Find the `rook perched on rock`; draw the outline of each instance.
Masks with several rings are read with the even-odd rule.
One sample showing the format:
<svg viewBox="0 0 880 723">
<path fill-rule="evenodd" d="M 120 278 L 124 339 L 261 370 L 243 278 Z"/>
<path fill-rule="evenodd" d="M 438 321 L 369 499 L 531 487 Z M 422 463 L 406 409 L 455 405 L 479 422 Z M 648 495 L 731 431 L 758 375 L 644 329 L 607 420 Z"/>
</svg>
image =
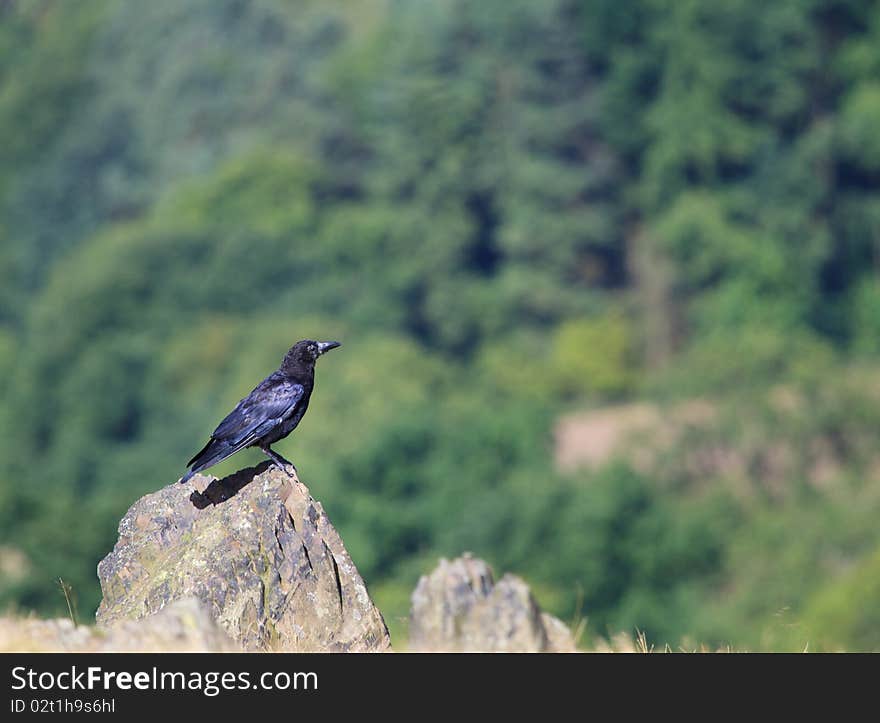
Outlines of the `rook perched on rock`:
<svg viewBox="0 0 880 723">
<path fill-rule="evenodd" d="M 279 368 L 253 389 L 216 428 L 207 444 L 186 465 L 191 469 L 179 480 L 186 483 L 193 475 L 218 463 L 245 448 L 257 446 L 277 465 L 282 469 L 291 464 L 269 446 L 286 437 L 299 423 L 307 409 L 314 382 L 314 368 L 318 357 L 341 344 L 334 341 L 321 342 L 312 340 L 301 340 L 287 352 Z"/>
</svg>

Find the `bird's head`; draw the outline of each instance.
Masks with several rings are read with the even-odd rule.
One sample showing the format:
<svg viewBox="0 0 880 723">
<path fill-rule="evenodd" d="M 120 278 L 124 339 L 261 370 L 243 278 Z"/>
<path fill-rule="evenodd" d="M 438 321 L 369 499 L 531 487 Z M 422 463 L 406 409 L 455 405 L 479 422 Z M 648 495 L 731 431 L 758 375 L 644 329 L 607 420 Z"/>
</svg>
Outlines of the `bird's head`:
<svg viewBox="0 0 880 723">
<path fill-rule="evenodd" d="M 297 342 L 287 353 L 284 358 L 283 366 L 288 368 L 313 366 L 319 357 L 330 350 L 341 346 L 340 342 L 332 341 L 317 341 L 308 339 Z"/>
</svg>

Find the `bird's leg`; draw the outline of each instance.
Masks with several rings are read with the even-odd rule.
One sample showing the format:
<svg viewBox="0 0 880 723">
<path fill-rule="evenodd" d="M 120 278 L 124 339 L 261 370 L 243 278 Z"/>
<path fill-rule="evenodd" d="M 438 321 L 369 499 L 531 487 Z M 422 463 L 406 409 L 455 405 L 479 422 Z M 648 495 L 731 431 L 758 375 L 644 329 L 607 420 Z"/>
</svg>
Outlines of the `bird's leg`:
<svg viewBox="0 0 880 723">
<path fill-rule="evenodd" d="M 283 471 L 288 472 L 287 468 L 288 466 L 293 469 L 294 473 L 297 473 L 295 466 L 278 453 L 271 449 L 269 445 L 261 446 L 261 450 L 271 459 L 273 463 Z"/>
</svg>

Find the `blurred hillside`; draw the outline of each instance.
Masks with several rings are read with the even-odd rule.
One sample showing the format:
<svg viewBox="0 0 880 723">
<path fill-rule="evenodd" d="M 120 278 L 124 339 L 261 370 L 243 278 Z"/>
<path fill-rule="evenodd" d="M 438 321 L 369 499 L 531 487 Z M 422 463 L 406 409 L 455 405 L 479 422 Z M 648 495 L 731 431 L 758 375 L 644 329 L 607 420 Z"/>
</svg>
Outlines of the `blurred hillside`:
<svg viewBox="0 0 880 723">
<path fill-rule="evenodd" d="M 73 587 L 83 619 L 98 605 L 97 561 L 113 546 L 117 521 L 135 498 L 176 477 L 219 419 L 303 337 L 340 339 L 345 347 L 321 362 L 310 415 L 280 448 L 329 511 L 394 632 L 418 574 L 466 549 L 529 580 L 543 606 L 569 621 L 587 617 L 587 637 L 643 630 L 653 644 L 695 642 L 744 648 L 880 648 L 880 445 L 880 3 L 858 0 L 544 0 L 364 0 L 2 1 L 0 15 L 0 605 L 55 615 L 67 609 L 58 578 Z M 250 451 L 211 471 L 223 475 L 260 458 Z M 619 420 L 635 407 L 638 425 Z"/>
</svg>

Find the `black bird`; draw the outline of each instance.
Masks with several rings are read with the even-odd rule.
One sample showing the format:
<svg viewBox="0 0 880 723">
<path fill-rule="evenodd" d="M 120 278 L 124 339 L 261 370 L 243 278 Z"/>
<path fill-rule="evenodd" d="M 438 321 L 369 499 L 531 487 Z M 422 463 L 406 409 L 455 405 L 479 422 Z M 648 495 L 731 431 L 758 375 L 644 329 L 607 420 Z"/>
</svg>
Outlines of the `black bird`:
<svg viewBox="0 0 880 723">
<path fill-rule="evenodd" d="M 303 340 L 296 343 L 286 354 L 278 370 L 266 377 L 248 396 L 241 400 L 227 417 L 217 426 L 206 446 L 187 463 L 188 471 L 179 481 L 184 484 L 195 474 L 218 463 L 244 448 L 257 446 L 281 469 L 292 464 L 272 449 L 270 445 L 286 437 L 299 423 L 306 411 L 313 388 L 315 363 L 322 354 L 341 345 L 334 341 L 321 342 L 312 340 Z"/>
</svg>

